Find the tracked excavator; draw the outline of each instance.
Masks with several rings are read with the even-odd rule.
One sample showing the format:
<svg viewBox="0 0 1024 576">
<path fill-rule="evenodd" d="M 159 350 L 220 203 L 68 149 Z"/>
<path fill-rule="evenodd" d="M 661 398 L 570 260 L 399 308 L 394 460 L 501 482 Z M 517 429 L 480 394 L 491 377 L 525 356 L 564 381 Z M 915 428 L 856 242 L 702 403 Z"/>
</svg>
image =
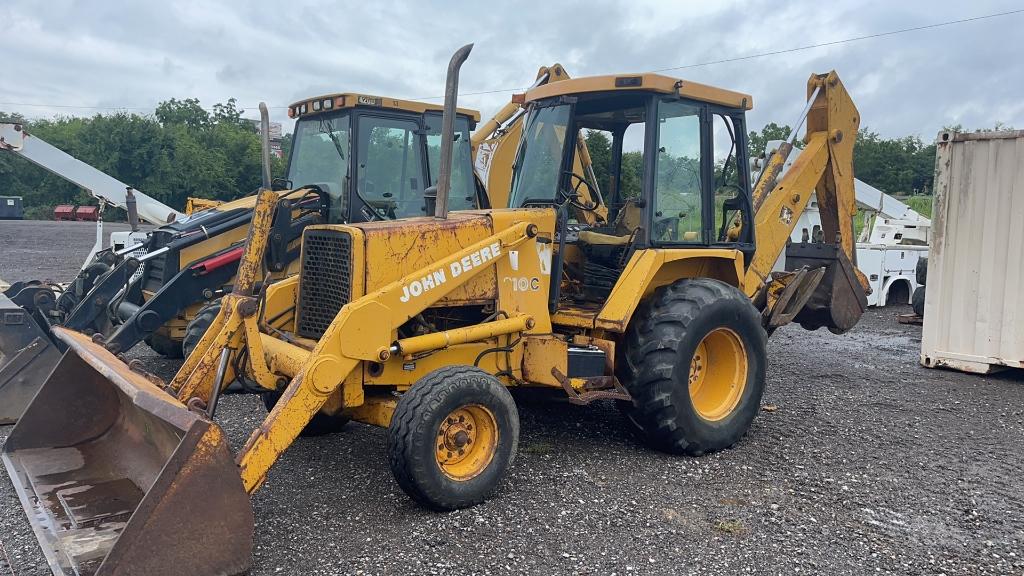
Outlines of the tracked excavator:
<svg viewBox="0 0 1024 576">
<path fill-rule="evenodd" d="M 511 175 L 507 208 L 451 211 L 456 82 L 470 45 L 451 58 L 442 125 L 439 176 L 433 216 L 305 227 L 298 274 L 256 286 L 279 196 L 260 191 L 235 284 L 217 315 L 175 377 L 166 385 L 82 334 L 55 328 L 68 349 L 8 438 L 1 456 L 55 574 L 238 574 L 250 569 L 254 525 L 249 495 L 259 489 L 274 463 L 317 414 L 341 416 L 387 428 L 387 457 L 397 484 L 417 503 L 446 511 L 486 500 L 507 473 L 517 450 L 520 422 L 508 387 L 530 386 L 561 390 L 571 404 L 617 399 L 640 434 L 654 449 L 695 456 L 729 448 L 743 437 L 757 414 L 766 379 L 766 335 L 790 322 L 840 333 L 854 327 L 866 305 L 867 282 L 854 271 L 852 151 L 860 116 L 835 72 L 812 75 L 807 82 L 805 147 L 797 162 L 780 178 L 789 147 L 772 156 L 757 182 L 751 182 L 746 166 L 745 115 L 753 100 L 745 94 L 656 74 L 625 74 L 571 79 L 535 87 L 523 94 L 523 130 Z M 613 165 L 613 188 L 602 202 L 584 199 L 585 175 L 575 171 L 580 129 L 598 129 L 621 135 L 632 124 L 643 129 L 642 190 L 633 198 L 620 193 L 621 170 Z M 215 419 L 219 393 L 234 376 L 243 376 L 280 398 L 236 455 Z M 791 229 L 813 195 L 821 209 L 823 234 L 813 243 L 787 245 Z M 770 272 L 783 250 L 793 252 L 794 270 Z M 730 149 L 731 162 L 715 163 L 714 150 Z M 612 163 L 622 163 L 621 146 L 615 145 Z M 719 121 L 732 130 L 712 130 Z"/>
<path fill-rule="evenodd" d="M 42 282 L 15 283 L 0 298 L 0 424 L 14 423 L 67 347 L 50 329 L 58 325 L 94 337 L 102 337 L 108 350 L 121 354 L 143 341 L 165 356 L 178 357 L 189 351 L 218 310 L 218 301 L 234 281 L 256 200 L 255 196 L 213 205 L 187 216 L 173 211 L 141 193 L 129 193 L 129 212 L 137 204 L 144 220 L 161 223 L 142 244 L 99 251 L 65 290 Z M 296 119 L 295 137 L 286 178 L 267 185 L 293 209 L 276 211 L 264 265 L 270 277 L 282 277 L 296 270 L 302 229 L 311 224 L 372 221 L 426 215 L 438 170 L 441 106 L 358 93 L 337 93 L 300 101 L 289 107 L 289 116 Z M 487 201 L 483 188 L 476 183 L 471 166 L 470 134 L 480 117 L 478 112 L 461 108 L 456 115 L 456 165 L 452 203 L 458 209 L 484 207 Z M 84 186 L 99 178 L 114 179 L 83 164 L 85 173 L 99 176 L 81 181 Z M 111 183 L 104 188 L 105 197 L 126 191 Z M 23 139 L 38 147 L 44 144 L 20 131 Z M 52 153 L 68 157 L 54 148 Z"/>
</svg>

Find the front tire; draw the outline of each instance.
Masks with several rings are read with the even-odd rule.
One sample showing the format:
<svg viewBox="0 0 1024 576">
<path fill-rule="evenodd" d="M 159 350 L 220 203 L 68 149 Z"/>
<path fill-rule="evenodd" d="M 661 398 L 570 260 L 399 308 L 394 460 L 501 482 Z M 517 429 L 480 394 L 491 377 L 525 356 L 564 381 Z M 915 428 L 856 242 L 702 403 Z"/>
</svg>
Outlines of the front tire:
<svg viewBox="0 0 1024 576">
<path fill-rule="evenodd" d="M 517 409 L 509 391 L 494 377 L 478 368 L 467 366 L 449 366 L 432 371 L 418 381 L 399 399 L 388 430 L 388 457 L 393 476 L 404 492 L 421 505 L 440 511 L 454 510 L 481 503 L 494 492 L 512 464 L 518 448 L 519 422 Z"/>
<path fill-rule="evenodd" d="M 163 333 L 158 332 L 152 334 L 144 339 L 144 342 L 154 351 L 168 359 L 178 359 L 183 358 L 183 351 L 181 342 L 174 341 Z"/>
<path fill-rule="evenodd" d="M 641 303 L 627 331 L 625 361 L 620 377 L 633 398 L 633 406 L 627 408 L 627 416 L 649 444 L 664 451 L 697 456 L 731 447 L 746 433 L 759 410 L 765 384 L 767 337 L 757 312 L 747 297 L 734 287 L 714 279 L 700 278 L 679 281 L 660 288 Z"/>
<path fill-rule="evenodd" d="M 222 303 L 219 298 L 203 306 L 193 318 L 188 322 L 181 346 L 183 351 L 184 357 L 189 357 L 214 321 L 222 308 Z"/>
</svg>

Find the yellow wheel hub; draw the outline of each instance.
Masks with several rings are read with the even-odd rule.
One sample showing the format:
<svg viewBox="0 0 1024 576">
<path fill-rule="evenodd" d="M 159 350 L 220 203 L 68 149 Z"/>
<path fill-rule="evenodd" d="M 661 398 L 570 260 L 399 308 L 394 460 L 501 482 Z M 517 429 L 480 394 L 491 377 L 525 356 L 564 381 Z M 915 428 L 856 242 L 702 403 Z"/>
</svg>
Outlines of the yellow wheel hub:
<svg viewBox="0 0 1024 576">
<path fill-rule="evenodd" d="M 482 472 L 492 461 L 497 447 L 499 435 L 496 420 L 493 413 L 484 406 L 474 404 L 460 407 L 449 414 L 441 423 L 437 432 L 435 450 L 436 461 L 443 473 L 454 480 L 465 481 L 473 478 Z"/>
<path fill-rule="evenodd" d="M 689 392 L 692 404 L 696 412 L 705 420 L 714 421 L 720 420 L 731 414 L 738 404 L 746 385 L 748 364 L 746 352 L 741 339 L 735 332 L 727 328 L 717 328 L 706 335 L 698 345 L 691 362 L 689 377 Z"/>
</svg>

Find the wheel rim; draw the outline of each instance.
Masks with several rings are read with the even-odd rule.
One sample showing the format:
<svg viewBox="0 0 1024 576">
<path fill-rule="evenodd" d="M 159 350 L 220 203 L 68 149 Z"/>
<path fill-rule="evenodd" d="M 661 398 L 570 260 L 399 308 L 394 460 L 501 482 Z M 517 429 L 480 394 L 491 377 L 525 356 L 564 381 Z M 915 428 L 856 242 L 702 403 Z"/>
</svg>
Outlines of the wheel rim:
<svg viewBox="0 0 1024 576">
<path fill-rule="evenodd" d="M 744 345 L 737 333 L 727 328 L 717 328 L 706 335 L 698 345 L 691 362 L 689 377 L 689 392 L 692 405 L 698 415 L 706 420 L 715 421 L 720 420 L 731 414 L 738 404 L 746 385 L 748 360 Z"/>
<path fill-rule="evenodd" d="M 446 476 L 458 481 L 465 481 L 473 478 L 486 469 L 493 459 L 497 446 L 499 434 L 496 419 L 492 411 L 484 406 L 474 404 L 460 407 L 449 414 L 443 419 L 438 429 L 435 456 L 439 467 Z"/>
</svg>

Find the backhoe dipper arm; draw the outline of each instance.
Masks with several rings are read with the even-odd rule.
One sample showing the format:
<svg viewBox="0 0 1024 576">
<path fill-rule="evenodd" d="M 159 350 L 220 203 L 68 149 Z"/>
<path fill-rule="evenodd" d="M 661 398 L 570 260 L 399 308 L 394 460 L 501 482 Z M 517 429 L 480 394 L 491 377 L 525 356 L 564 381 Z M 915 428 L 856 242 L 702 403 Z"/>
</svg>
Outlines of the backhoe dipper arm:
<svg viewBox="0 0 1024 576">
<path fill-rule="evenodd" d="M 825 75 L 812 75 L 807 84 L 808 96 L 806 146 L 790 169 L 778 180 L 792 147 L 789 142 L 783 144 L 768 162 L 752 194 L 756 247 L 744 278 L 743 289 L 762 312 L 763 325 L 769 333 L 786 323 L 797 322 L 807 329 L 826 327 L 838 334 L 854 327 L 867 306 L 866 295 L 870 290 L 867 279 L 856 267 L 856 250 L 853 221 L 857 208 L 853 171 L 853 148 L 859 126 L 859 112 L 833 70 Z M 789 245 L 789 238 L 812 194 L 816 195 L 821 217 L 821 236 L 808 243 Z M 785 250 L 787 272 L 772 274 L 773 265 Z"/>
<path fill-rule="evenodd" d="M 807 84 L 808 97 L 817 94 L 808 111 L 806 145 L 798 158 L 780 181 L 777 177 L 791 149 L 787 142 L 771 157 L 753 193 L 754 222 L 757 247 L 745 276 L 744 289 L 752 298 L 764 289 L 770 278 L 772 267 L 786 247 L 788 240 L 812 194 L 816 194 L 820 212 L 824 243 L 836 245 L 851 263 L 857 262 L 853 220 L 857 210 L 853 169 L 853 148 L 859 126 L 859 113 L 836 73 L 811 76 Z M 868 289 L 866 278 L 857 274 L 863 289 Z"/>
<path fill-rule="evenodd" d="M 536 236 L 536 225 L 523 222 L 510 227 L 442 260 L 436 262 L 344 306 L 319 341 L 298 373 L 290 382 L 280 399 L 259 428 L 253 432 L 237 459 L 245 489 L 251 493 L 260 486 L 270 468 L 332 394 L 363 361 L 382 362 L 388 360 L 400 326 L 442 298 L 486 270 L 490 270 L 508 254 L 508 250 Z M 410 283 L 441 271 L 450 272 L 452 265 L 475 253 L 479 256 L 482 250 L 492 255 L 488 265 L 476 267 L 451 277 L 443 284 L 444 289 L 425 292 L 419 298 L 409 298 L 406 292 Z"/>
</svg>

